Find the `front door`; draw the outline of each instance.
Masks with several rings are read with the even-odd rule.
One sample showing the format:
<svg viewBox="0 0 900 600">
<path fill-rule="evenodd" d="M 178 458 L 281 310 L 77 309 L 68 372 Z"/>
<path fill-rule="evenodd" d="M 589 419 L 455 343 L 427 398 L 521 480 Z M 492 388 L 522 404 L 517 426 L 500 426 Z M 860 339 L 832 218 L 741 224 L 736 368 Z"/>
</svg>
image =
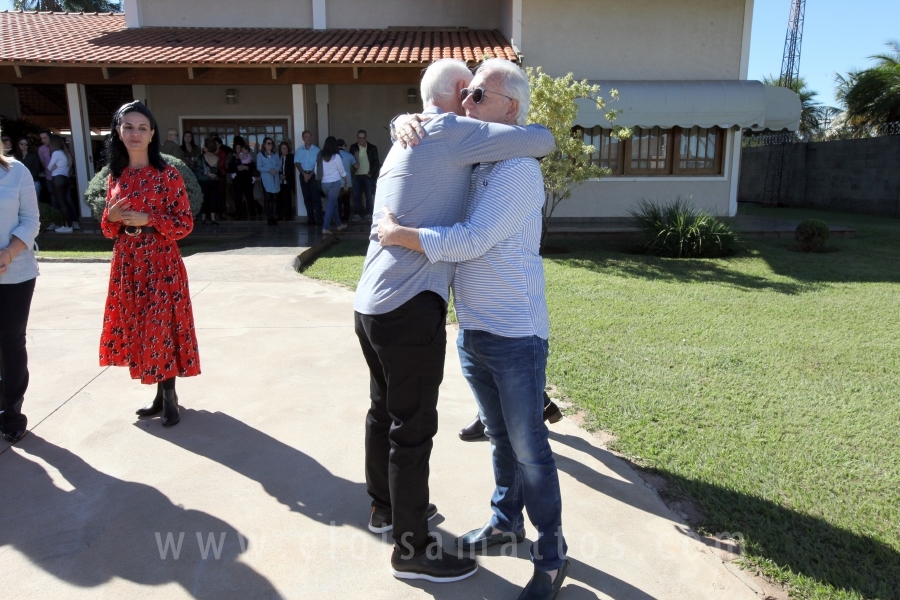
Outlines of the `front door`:
<svg viewBox="0 0 900 600">
<path fill-rule="evenodd" d="M 261 147 L 262 142 L 265 137 L 274 138 L 276 150 L 281 142 L 286 140 L 288 131 L 288 123 L 286 119 L 246 119 L 227 117 L 195 119 L 184 119 L 184 130 L 192 133 L 196 144 L 202 145 L 208 136 L 219 136 L 225 145 L 232 147 L 235 136 L 242 136 L 255 154 Z"/>
</svg>

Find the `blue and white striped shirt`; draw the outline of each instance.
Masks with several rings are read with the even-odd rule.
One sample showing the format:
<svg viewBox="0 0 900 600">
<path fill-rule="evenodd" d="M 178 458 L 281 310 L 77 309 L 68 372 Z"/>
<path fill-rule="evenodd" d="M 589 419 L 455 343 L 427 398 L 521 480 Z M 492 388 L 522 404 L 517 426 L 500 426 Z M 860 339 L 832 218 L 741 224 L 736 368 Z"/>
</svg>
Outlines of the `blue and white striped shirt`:
<svg viewBox="0 0 900 600">
<path fill-rule="evenodd" d="M 544 156 L 554 148 L 555 141 L 549 130 L 540 125 L 514 126 L 484 122 L 440 112 L 435 106 L 423 111 L 434 116 L 424 124 L 427 135 L 418 146 L 405 149 L 396 144 L 391 148 L 380 171 L 374 206 L 376 210 L 370 235 L 370 242 L 354 304 L 355 311 L 367 315 L 383 314 L 395 310 L 421 292 L 432 291 L 447 301 L 455 265 L 450 262 L 431 262 L 424 254 L 397 246 L 381 247 L 377 235 L 377 221 L 381 214 L 381 208 L 384 204 L 396 215 L 401 224 L 412 227 L 449 226 L 463 220 L 473 165 L 483 162 L 502 160 L 524 156 Z"/>
<path fill-rule="evenodd" d="M 419 228 L 419 240 L 430 262 L 447 261 L 458 263 L 452 286 L 457 317 L 461 328 L 468 330 L 482 330 L 502 337 L 521 337 L 536 336 L 548 340 L 549 325 L 542 260 L 539 251 L 544 200 L 543 180 L 539 164 L 534 158 L 518 158 L 501 162 L 479 165 L 473 173 L 465 221 L 449 227 Z"/>
</svg>

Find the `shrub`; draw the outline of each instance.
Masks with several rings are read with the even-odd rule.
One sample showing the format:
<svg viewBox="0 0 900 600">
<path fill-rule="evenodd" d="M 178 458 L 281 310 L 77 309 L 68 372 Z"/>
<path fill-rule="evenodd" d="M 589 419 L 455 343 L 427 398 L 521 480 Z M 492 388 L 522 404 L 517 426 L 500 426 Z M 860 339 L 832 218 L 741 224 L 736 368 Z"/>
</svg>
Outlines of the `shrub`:
<svg viewBox="0 0 900 600">
<path fill-rule="evenodd" d="M 90 182 L 85 192 L 85 202 L 91 209 L 95 218 L 99 220 L 105 207 L 109 172 L 109 166 L 104 166 L 94 177 Z M 203 196 L 199 183 L 190 168 L 182 161 L 170 155 L 162 154 L 162 158 L 177 169 L 184 180 L 189 202 L 194 215 L 198 214 L 202 206 Z"/>
<path fill-rule="evenodd" d="M 795 230 L 795 239 L 800 245 L 801 249 L 805 252 L 810 252 L 824 248 L 824 244 L 830 238 L 830 230 L 828 225 L 823 221 L 816 219 L 809 219 L 800 223 Z"/>
<path fill-rule="evenodd" d="M 662 256 L 682 258 L 697 257 L 720 257 L 731 253 L 737 240 L 735 232 L 727 225 L 708 213 L 698 210 L 680 196 L 673 201 L 663 205 L 643 199 L 639 201 L 638 207 L 629 211 L 638 230 L 645 253 Z"/>
<path fill-rule="evenodd" d="M 60 212 L 49 204 L 42 202 L 38 202 L 39 212 L 39 221 L 42 230 L 51 223 L 55 222 L 59 224 L 63 222 L 62 216 Z"/>
</svg>

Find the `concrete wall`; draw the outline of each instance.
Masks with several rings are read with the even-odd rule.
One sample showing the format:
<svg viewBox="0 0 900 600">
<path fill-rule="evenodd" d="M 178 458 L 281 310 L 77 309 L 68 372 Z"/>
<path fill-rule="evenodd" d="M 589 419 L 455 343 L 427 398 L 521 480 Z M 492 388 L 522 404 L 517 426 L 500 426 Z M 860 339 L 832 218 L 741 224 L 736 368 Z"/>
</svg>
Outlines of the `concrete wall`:
<svg viewBox="0 0 900 600">
<path fill-rule="evenodd" d="M 245 0 L 217 0 L 210 2 L 195 0 L 141 0 L 138 4 L 141 14 L 141 23 L 143 27 L 234 27 L 309 28 L 313 26 L 312 0 L 296 0 L 268 2 L 249 2 Z"/>
<path fill-rule="evenodd" d="M 900 217 L 900 136 L 887 136 L 880 138 L 794 144 L 785 147 L 785 168 L 783 172 L 781 202 L 790 206 L 816 208 L 896 217 Z M 770 153 L 778 147 L 744 148 L 742 156 L 739 195 L 741 201 L 760 202 L 764 200 L 765 182 Z"/>
<path fill-rule="evenodd" d="M 500 4 L 498 0 L 481 0 L 477 2 L 466 0 L 430 0 L 426 2 L 419 0 L 326 0 L 326 20 L 328 28 L 353 28 L 357 29 L 384 28 L 392 26 L 421 27 L 468 27 L 474 29 L 498 29 L 500 25 Z"/>
<path fill-rule="evenodd" d="M 720 177 L 707 179 L 699 178 L 645 178 L 635 181 L 619 177 L 610 177 L 597 181 L 587 182 L 574 190 L 571 197 L 560 204 L 553 215 L 553 220 L 584 220 L 618 218 L 628 217 L 630 211 L 642 197 L 652 201 L 668 202 L 679 196 L 687 198 L 698 208 L 720 216 L 728 216 L 730 182 Z"/>
<path fill-rule="evenodd" d="M 203 85 L 181 86 L 169 86 L 147 85 L 146 92 L 149 106 L 162 130 L 172 127 L 179 128 L 179 117 L 197 117 L 238 116 L 248 118 L 260 116 L 292 116 L 291 86 L 207 86 Z M 225 92 L 229 88 L 236 89 L 238 101 L 236 104 L 226 104 Z"/>
<path fill-rule="evenodd" d="M 349 28 L 360 29 L 383 28 L 391 26 L 466 27 L 484 29 L 496 29 L 500 27 L 500 0 L 473 2 L 465 0 L 433 0 L 429 2 L 416 0 L 326 0 L 326 23 L 328 28 Z M 285 0 L 256 3 L 243 0 L 217 0 L 214 4 L 195 0 L 141 0 L 140 7 L 143 26 L 312 28 L 313 24 L 312 0 Z"/>
<path fill-rule="evenodd" d="M 626 2 L 611 0 L 522 0 L 523 39 L 517 42 L 524 56 L 526 66 L 542 66 L 551 76 L 560 76 L 572 71 L 577 78 L 597 79 L 654 80 L 698 79 L 702 80 L 739 79 L 745 0 L 633 0 Z"/>
<path fill-rule="evenodd" d="M 412 105 L 407 104 L 407 85 L 330 85 L 329 89 L 330 109 L 330 134 L 343 139 L 350 145 L 356 142 L 358 129 L 366 129 L 368 138 L 379 148 L 379 155 L 382 162 L 391 146 L 388 127 L 391 119 L 398 114 L 422 109 L 420 104 Z"/>
<path fill-rule="evenodd" d="M 0 84 L 0 115 L 10 118 L 19 118 L 20 110 L 16 91 L 12 84 Z"/>
</svg>

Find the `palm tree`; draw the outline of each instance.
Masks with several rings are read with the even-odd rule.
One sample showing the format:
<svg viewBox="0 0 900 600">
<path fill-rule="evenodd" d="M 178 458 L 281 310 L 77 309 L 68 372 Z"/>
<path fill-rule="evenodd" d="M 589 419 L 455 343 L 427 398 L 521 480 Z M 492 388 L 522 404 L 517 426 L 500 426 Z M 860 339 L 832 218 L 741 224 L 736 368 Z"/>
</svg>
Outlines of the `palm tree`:
<svg viewBox="0 0 900 600">
<path fill-rule="evenodd" d="M 50 12 L 117 12 L 121 11 L 121 1 L 95 0 L 13 0 L 13 6 L 15 10 Z"/>
<path fill-rule="evenodd" d="M 849 123 L 858 126 L 875 126 L 900 120 L 900 41 L 894 39 L 886 44 L 892 52 L 869 57 L 877 62 L 875 66 L 863 70 L 850 72 L 846 77 L 838 75 L 836 79 L 838 90 L 838 99 L 845 105 Z"/>
<path fill-rule="evenodd" d="M 823 108 L 821 104 L 815 101 L 814 97 L 818 95 L 818 92 L 810 90 L 807 86 L 806 82 L 801 76 L 794 80 L 790 86 L 783 86 L 781 77 L 770 76 L 764 76 L 762 82 L 766 85 L 788 87 L 798 95 L 801 101 L 801 115 L 799 129 L 801 135 L 808 135 L 820 129 L 820 124 L 821 112 Z"/>
</svg>

